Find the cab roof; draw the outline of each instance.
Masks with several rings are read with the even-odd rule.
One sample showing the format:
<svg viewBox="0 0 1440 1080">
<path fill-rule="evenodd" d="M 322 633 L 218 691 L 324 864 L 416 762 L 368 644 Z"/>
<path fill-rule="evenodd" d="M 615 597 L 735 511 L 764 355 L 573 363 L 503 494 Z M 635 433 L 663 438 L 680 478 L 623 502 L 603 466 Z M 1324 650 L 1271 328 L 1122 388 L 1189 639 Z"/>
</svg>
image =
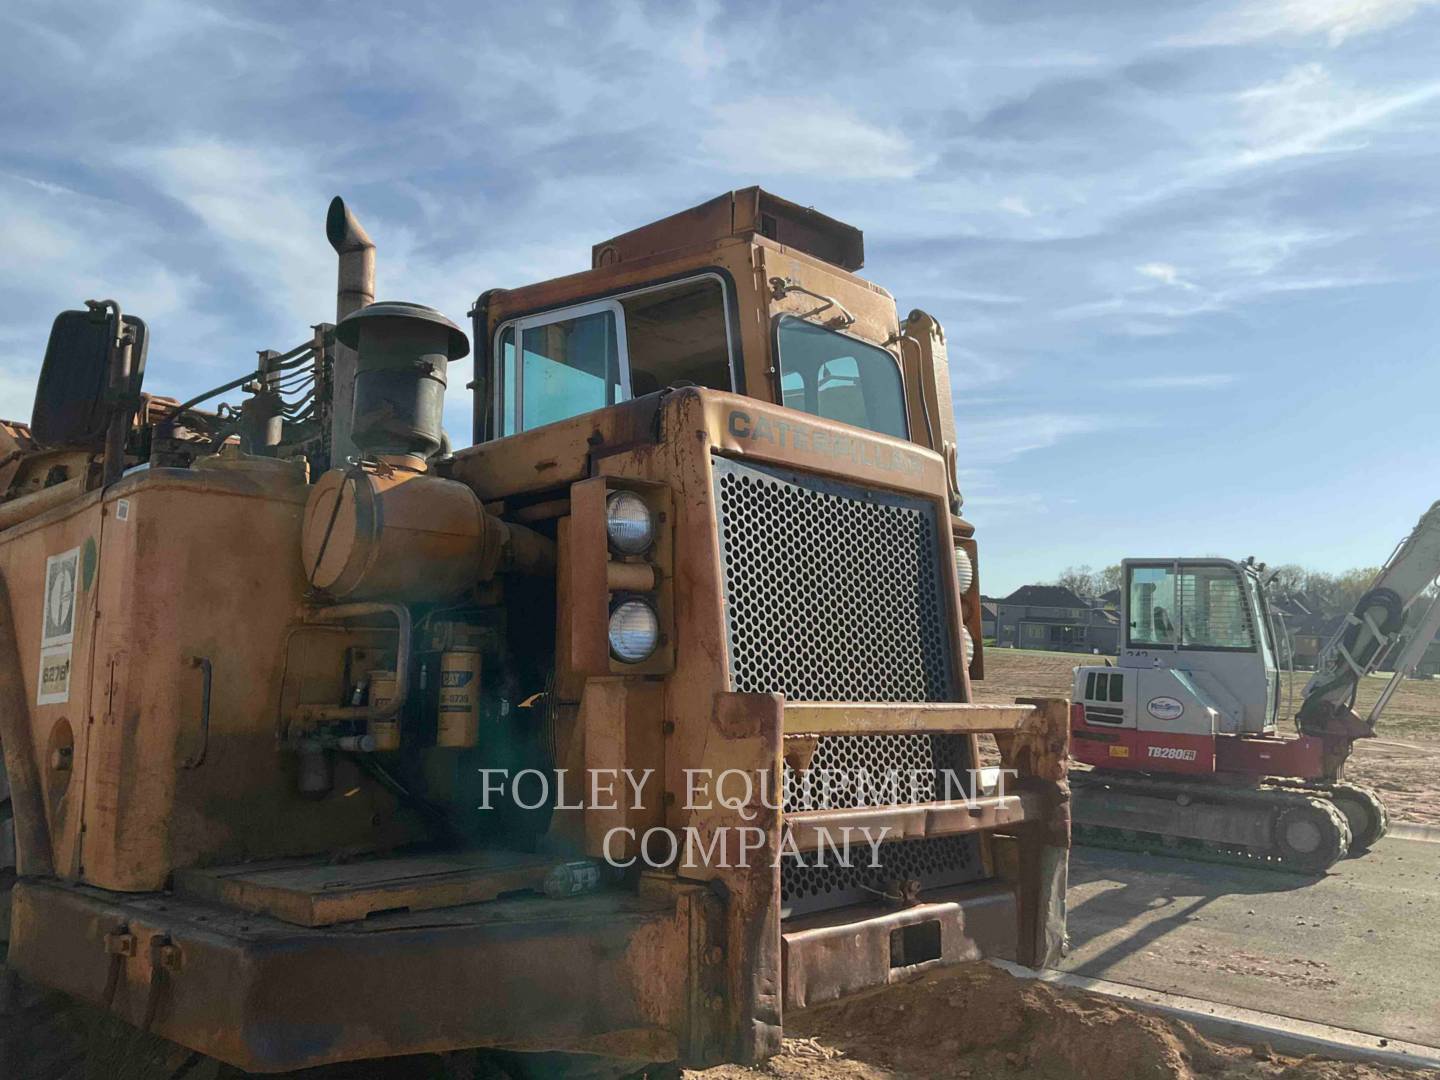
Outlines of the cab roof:
<svg viewBox="0 0 1440 1080">
<path fill-rule="evenodd" d="M 774 195 L 756 186 L 732 191 L 691 208 L 594 245 L 592 252 L 592 269 L 677 249 L 698 246 L 729 237 L 746 238 L 757 234 L 820 259 L 851 272 L 863 267 L 863 234 L 860 229 Z"/>
</svg>

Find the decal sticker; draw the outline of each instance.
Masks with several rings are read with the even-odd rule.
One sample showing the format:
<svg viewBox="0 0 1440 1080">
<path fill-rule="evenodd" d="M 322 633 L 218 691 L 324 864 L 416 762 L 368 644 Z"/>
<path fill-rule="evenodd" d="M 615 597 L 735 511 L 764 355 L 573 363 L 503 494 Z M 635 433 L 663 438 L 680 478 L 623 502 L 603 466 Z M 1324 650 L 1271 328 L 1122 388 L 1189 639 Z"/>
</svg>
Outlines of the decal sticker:
<svg viewBox="0 0 1440 1080">
<path fill-rule="evenodd" d="M 1171 697 L 1163 697 L 1152 698 L 1147 705 L 1147 710 L 1151 716 L 1161 720 L 1171 720 L 1178 719 L 1184 712 L 1184 705 L 1179 701 Z"/>
<path fill-rule="evenodd" d="M 1193 749 L 1185 749 L 1173 747 L 1149 746 L 1148 751 L 1148 757 L 1172 760 L 1193 761 L 1197 760 L 1197 751 Z"/>
<path fill-rule="evenodd" d="M 42 648 L 68 643 L 74 639 L 75 598 L 80 552 L 78 547 L 67 552 L 49 557 L 46 566 L 42 640 Z"/>
<path fill-rule="evenodd" d="M 129 516 L 130 506 L 128 499 L 118 499 L 116 505 L 116 511 L 115 516 L 117 521 L 127 521 Z"/>
<path fill-rule="evenodd" d="M 1129 757 L 1129 747 L 1121 745 L 1112 745 L 1108 748 L 1110 757 Z"/>
<path fill-rule="evenodd" d="M 38 682 L 37 705 L 66 703 L 69 699 L 72 650 L 73 646 L 70 642 L 65 644 L 42 649 L 40 659 L 40 670 Z"/>
</svg>

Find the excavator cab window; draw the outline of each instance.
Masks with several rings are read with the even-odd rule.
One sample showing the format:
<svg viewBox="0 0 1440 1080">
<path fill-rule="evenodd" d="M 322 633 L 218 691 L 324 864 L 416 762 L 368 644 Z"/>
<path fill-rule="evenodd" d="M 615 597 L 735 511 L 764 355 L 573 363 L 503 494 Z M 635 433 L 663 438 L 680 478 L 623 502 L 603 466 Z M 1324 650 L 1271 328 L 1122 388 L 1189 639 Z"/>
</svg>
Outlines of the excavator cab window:
<svg viewBox="0 0 1440 1080">
<path fill-rule="evenodd" d="M 1175 619 L 1177 614 L 1175 572 L 1174 565 L 1160 566 L 1135 566 L 1128 568 L 1128 614 L 1129 620 L 1128 647 L 1174 646 L 1176 642 Z"/>
<path fill-rule="evenodd" d="M 1182 564 L 1178 577 L 1182 631 L 1180 644 L 1182 648 L 1213 650 L 1253 650 L 1256 644 L 1249 600 L 1238 571 L 1229 565 L 1195 566 Z"/>
<path fill-rule="evenodd" d="M 1127 570 L 1128 648 L 1166 647 L 1193 650 L 1224 651 L 1254 651 L 1256 640 L 1250 600 L 1239 571 L 1232 563 L 1182 563 L 1159 565 L 1130 565 Z"/>
</svg>

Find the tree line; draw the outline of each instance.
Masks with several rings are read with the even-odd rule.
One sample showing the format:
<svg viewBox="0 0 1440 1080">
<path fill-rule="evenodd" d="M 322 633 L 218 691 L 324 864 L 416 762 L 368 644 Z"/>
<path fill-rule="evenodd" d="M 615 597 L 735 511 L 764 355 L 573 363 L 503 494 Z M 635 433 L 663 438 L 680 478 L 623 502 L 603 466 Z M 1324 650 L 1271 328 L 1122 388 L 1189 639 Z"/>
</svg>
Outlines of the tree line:
<svg viewBox="0 0 1440 1080">
<path fill-rule="evenodd" d="M 1316 615 L 1327 618 L 1348 613 L 1379 572 L 1378 567 L 1362 567 L 1334 573 L 1307 568 L 1296 564 L 1286 564 L 1267 570 L 1271 595 L 1297 602 Z M 1087 565 L 1071 566 L 1064 569 L 1052 583 L 1068 588 L 1082 598 L 1098 598 L 1123 586 L 1123 570 L 1118 563 L 1097 570 Z"/>
</svg>

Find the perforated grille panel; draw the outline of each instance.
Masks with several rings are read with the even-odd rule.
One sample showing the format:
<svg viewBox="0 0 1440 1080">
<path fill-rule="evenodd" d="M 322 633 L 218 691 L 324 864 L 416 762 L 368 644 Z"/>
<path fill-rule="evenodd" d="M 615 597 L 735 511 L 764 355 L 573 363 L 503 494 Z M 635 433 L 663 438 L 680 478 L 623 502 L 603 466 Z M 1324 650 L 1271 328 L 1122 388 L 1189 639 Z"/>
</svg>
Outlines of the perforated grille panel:
<svg viewBox="0 0 1440 1080">
<path fill-rule="evenodd" d="M 968 741 L 964 735 L 891 735 L 827 736 L 820 739 L 807 772 L 788 774 L 782 809 L 788 812 L 817 809 L 839 809 L 933 801 L 962 797 L 971 782 L 968 773 Z M 953 775 L 947 786 L 946 771 Z"/>
<path fill-rule="evenodd" d="M 848 865 L 812 865 L 818 860 L 814 854 L 807 855 L 805 865 L 790 855 L 782 865 L 782 913 L 786 917 L 897 896 L 905 883 L 918 881 L 923 889 L 960 884 L 976 879 L 983 872 L 972 836 L 950 836 L 925 839 L 882 842 L 878 849 L 878 866 L 869 865 L 875 860 L 870 847 L 857 837 L 851 849 Z M 840 862 L 826 852 L 829 863 Z"/>
<path fill-rule="evenodd" d="M 798 701 L 953 701 L 953 681 L 947 618 L 940 567 L 940 539 L 934 506 L 926 501 L 777 470 L 762 469 L 717 457 L 714 463 L 722 560 L 724 565 L 732 683 L 738 692 L 777 692 Z"/>
<path fill-rule="evenodd" d="M 732 687 L 739 692 L 782 692 L 789 700 L 904 702 L 957 700 L 941 566 L 941 535 L 932 503 L 782 470 L 764 469 L 717 457 L 714 463 L 722 561 L 724 566 Z M 945 773 L 952 770 L 959 784 L 968 784 L 968 741 L 962 736 L 860 735 L 821 737 L 807 773 L 788 776 L 783 804 L 786 812 L 932 801 L 946 797 Z M 874 900 L 916 880 L 923 889 L 977 880 L 984 872 L 973 835 L 887 842 L 880 845 L 880 866 L 871 867 L 870 847 L 856 834 L 848 865 L 815 866 L 815 853 L 782 858 L 781 877 L 786 916 Z"/>
</svg>

